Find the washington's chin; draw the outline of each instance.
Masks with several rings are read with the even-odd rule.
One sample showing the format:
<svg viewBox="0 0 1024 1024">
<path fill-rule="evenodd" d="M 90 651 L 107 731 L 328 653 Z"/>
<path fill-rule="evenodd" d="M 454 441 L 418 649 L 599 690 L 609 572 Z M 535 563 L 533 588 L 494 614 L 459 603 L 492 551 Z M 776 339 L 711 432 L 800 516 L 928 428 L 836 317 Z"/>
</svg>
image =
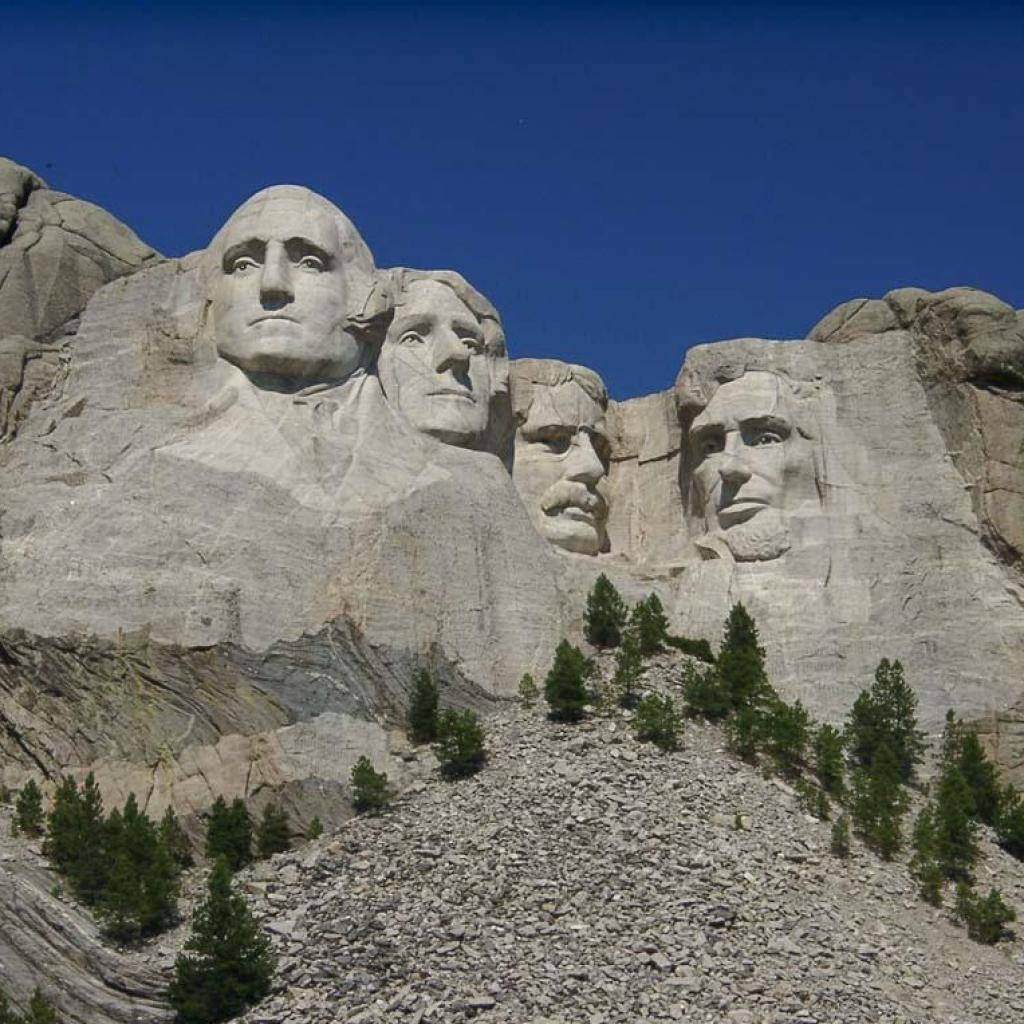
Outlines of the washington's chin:
<svg viewBox="0 0 1024 1024">
<path fill-rule="evenodd" d="M 541 526 L 541 532 L 550 543 L 570 552 L 587 555 L 595 555 L 601 552 L 604 540 L 604 525 L 592 514 L 580 508 L 564 508 L 554 515 L 544 514 Z"/>
<path fill-rule="evenodd" d="M 354 343 L 351 351 L 339 351 L 335 345 L 330 347 L 320 344 L 303 344 L 292 332 L 282 334 L 263 334 L 243 345 L 218 345 L 218 351 L 221 356 L 247 373 L 310 381 L 331 380 L 347 376 L 359 366 L 359 347 Z"/>
</svg>

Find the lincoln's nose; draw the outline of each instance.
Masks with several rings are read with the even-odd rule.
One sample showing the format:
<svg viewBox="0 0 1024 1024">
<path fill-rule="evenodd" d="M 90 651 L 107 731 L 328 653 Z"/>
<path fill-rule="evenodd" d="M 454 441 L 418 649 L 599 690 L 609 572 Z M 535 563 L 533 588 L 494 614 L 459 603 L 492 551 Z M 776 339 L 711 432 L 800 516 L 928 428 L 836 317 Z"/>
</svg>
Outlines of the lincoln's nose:
<svg viewBox="0 0 1024 1024">
<path fill-rule="evenodd" d="M 724 456 L 719 467 L 719 474 L 725 483 L 738 487 L 751 478 L 751 471 L 745 460 L 735 452 Z"/>
<path fill-rule="evenodd" d="M 268 308 L 278 308 L 294 300 L 294 292 L 291 262 L 283 245 L 271 241 L 267 247 L 260 279 L 260 296 L 261 304 Z"/>
</svg>

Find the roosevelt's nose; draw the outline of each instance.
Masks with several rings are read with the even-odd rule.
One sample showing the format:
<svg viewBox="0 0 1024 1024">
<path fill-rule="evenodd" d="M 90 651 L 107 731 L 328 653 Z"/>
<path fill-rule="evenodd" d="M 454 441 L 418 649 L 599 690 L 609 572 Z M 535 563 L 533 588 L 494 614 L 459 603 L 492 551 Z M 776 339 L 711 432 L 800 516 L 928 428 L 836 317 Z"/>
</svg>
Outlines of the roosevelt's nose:
<svg viewBox="0 0 1024 1024">
<path fill-rule="evenodd" d="M 271 241 L 267 247 L 260 279 L 260 300 L 265 305 L 274 306 L 291 302 L 294 298 L 291 262 L 283 245 Z"/>
<path fill-rule="evenodd" d="M 467 371 L 471 353 L 469 349 L 455 331 L 445 327 L 441 327 L 435 333 L 433 351 L 434 366 L 437 373 L 442 373 L 449 369 L 458 376 L 462 375 Z"/>
<path fill-rule="evenodd" d="M 590 434 L 582 430 L 573 438 L 572 447 L 568 461 L 567 479 L 595 485 L 605 474 L 605 467 L 597 452 Z"/>
</svg>

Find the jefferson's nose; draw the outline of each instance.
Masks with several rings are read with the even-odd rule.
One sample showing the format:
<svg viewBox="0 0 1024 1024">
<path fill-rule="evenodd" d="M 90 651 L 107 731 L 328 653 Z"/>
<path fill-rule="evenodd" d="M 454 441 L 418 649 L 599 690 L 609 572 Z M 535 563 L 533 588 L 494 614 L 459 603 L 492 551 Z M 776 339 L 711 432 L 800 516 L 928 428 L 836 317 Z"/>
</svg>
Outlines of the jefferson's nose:
<svg viewBox="0 0 1024 1024">
<path fill-rule="evenodd" d="M 451 370 L 457 375 L 465 372 L 468 368 L 471 353 L 464 342 L 460 339 L 457 333 L 447 328 L 440 328 L 435 334 L 434 341 L 433 356 L 436 373 L 442 373 L 447 370 Z"/>
<path fill-rule="evenodd" d="M 572 449 L 568 461 L 567 479 L 595 485 L 605 474 L 604 465 L 597 453 L 590 434 L 581 430 L 574 438 L 572 442 Z"/>
<path fill-rule="evenodd" d="M 261 302 L 270 304 L 287 303 L 294 299 L 291 262 L 282 244 L 272 242 L 267 245 L 260 281 L 260 294 Z"/>
</svg>

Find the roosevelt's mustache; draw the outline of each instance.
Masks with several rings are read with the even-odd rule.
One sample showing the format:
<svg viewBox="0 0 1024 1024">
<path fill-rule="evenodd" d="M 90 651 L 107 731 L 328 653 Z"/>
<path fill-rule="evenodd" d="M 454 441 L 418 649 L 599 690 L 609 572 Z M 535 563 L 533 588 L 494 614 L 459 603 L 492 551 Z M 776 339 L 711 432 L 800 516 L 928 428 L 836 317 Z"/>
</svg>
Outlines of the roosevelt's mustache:
<svg viewBox="0 0 1024 1024">
<path fill-rule="evenodd" d="M 588 488 L 585 484 L 575 481 L 560 481 L 547 490 L 541 500 L 542 510 L 548 514 L 553 514 L 566 507 L 572 506 L 579 507 L 599 518 L 605 518 L 607 511 L 607 502 L 601 494 Z"/>
</svg>

